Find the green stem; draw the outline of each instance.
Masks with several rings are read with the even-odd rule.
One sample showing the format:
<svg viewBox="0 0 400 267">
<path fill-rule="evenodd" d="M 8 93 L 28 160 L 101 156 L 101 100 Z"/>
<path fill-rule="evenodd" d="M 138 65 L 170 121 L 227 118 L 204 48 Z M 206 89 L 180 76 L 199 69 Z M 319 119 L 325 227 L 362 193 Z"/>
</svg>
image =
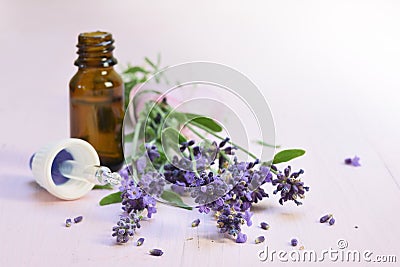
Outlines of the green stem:
<svg viewBox="0 0 400 267">
<path fill-rule="evenodd" d="M 138 121 L 135 127 L 134 131 L 134 135 L 132 145 L 132 159 L 135 160 L 137 148 L 138 139 L 139 139 L 140 130 L 142 122 L 143 121 L 139 120 Z"/>
</svg>

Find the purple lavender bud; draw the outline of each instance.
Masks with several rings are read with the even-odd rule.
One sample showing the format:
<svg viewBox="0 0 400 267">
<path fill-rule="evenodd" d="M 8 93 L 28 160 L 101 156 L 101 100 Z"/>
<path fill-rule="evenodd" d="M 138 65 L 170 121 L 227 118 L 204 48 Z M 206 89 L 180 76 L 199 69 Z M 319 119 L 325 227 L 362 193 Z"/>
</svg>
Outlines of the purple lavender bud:
<svg viewBox="0 0 400 267">
<path fill-rule="evenodd" d="M 187 146 L 191 146 L 195 144 L 195 141 L 193 140 L 191 140 L 187 142 Z"/>
<path fill-rule="evenodd" d="M 69 217 L 67 220 L 66 218 L 66 224 L 65 222 L 66 227 L 70 227 L 72 223 L 72 221 Z"/>
<path fill-rule="evenodd" d="M 289 177 L 291 170 L 291 166 L 288 166 L 288 167 L 284 169 L 284 175 L 287 177 Z"/>
<path fill-rule="evenodd" d="M 324 216 L 320 218 L 320 223 L 324 223 L 328 221 L 332 216 L 331 214 L 326 214 L 328 215 L 324 215 Z"/>
<path fill-rule="evenodd" d="M 252 224 L 251 218 L 253 214 L 248 208 L 245 212 L 245 215 L 244 213 L 243 217 L 245 220 L 247 224 L 247 226 L 251 226 Z"/>
<path fill-rule="evenodd" d="M 239 232 L 237 236 L 236 243 L 245 243 L 247 240 L 247 235 L 240 232 Z"/>
<path fill-rule="evenodd" d="M 344 162 L 345 162 L 345 164 L 354 166 L 355 167 L 361 166 L 361 164 L 359 162 L 360 158 L 357 156 L 352 157 L 354 158 L 346 158 Z"/>
<path fill-rule="evenodd" d="M 194 147 L 193 148 L 193 154 L 194 156 L 198 156 L 199 155 L 201 151 L 200 152 L 200 147 L 196 146 Z"/>
<path fill-rule="evenodd" d="M 294 238 L 291 240 L 291 245 L 293 246 L 297 246 L 298 242 L 298 240 Z"/>
<path fill-rule="evenodd" d="M 332 225 L 335 223 L 335 219 L 333 217 L 329 220 L 329 224 Z"/>
<path fill-rule="evenodd" d="M 269 224 L 265 222 L 261 222 L 260 225 L 262 229 L 267 230 L 270 228 Z"/>
<path fill-rule="evenodd" d="M 265 237 L 264 236 L 260 236 L 255 239 L 255 243 L 257 244 L 261 243 L 265 241 Z"/>
<path fill-rule="evenodd" d="M 219 144 L 219 148 L 221 148 L 226 145 L 227 142 L 229 142 L 230 138 L 227 137 Z"/>
<path fill-rule="evenodd" d="M 350 158 L 346 158 L 344 162 L 346 162 L 344 163 L 348 165 L 352 164 L 352 159 Z"/>
<path fill-rule="evenodd" d="M 197 219 L 193 221 L 191 225 L 193 227 L 197 227 L 199 225 L 200 221 L 200 219 Z"/>
<path fill-rule="evenodd" d="M 159 256 L 163 255 L 163 251 L 160 249 L 152 249 L 149 251 L 150 255 L 155 256 Z"/>
<path fill-rule="evenodd" d="M 224 150 L 225 154 L 230 155 L 232 154 L 232 147 L 226 147 Z"/>
<path fill-rule="evenodd" d="M 74 219 L 74 223 L 78 223 L 82 221 L 83 220 L 83 216 L 79 216 L 75 218 Z"/>
<path fill-rule="evenodd" d="M 361 164 L 359 162 L 360 158 L 356 156 L 352 159 L 352 160 L 351 164 L 355 167 L 361 166 Z"/>
<path fill-rule="evenodd" d="M 141 246 L 144 242 L 144 238 L 139 238 L 137 241 L 137 246 Z"/>
<path fill-rule="evenodd" d="M 119 235 L 124 235 L 126 231 L 126 230 L 122 228 L 118 230 L 117 233 Z"/>
</svg>

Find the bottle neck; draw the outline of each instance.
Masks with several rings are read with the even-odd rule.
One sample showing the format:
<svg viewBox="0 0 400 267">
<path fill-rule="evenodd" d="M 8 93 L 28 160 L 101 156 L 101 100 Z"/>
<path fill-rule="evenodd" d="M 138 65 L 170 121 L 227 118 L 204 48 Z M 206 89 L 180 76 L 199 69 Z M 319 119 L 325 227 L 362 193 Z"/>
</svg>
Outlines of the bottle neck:
<svg viewBox="0 0 400 267">
<path fill-rule="evenodd" d="M 95 32 L 81 33 L 78 38 L 78 49 L 77 54 L 79 55 L 73 64 L 81 68 L 90 68 L 107 67 L 111 67 L 117 64 L 117 60 L 113 56 L 114 44 L 113 46 L 114 41 L 110 33 L 97 31 Z"/>
</svg>

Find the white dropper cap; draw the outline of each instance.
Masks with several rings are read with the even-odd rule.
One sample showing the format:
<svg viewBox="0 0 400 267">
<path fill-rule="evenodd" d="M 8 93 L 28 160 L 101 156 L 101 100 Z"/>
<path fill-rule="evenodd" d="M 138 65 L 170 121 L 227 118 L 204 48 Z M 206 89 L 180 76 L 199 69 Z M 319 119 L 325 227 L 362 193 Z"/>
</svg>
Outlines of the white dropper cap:
<svg viewBox="0 0 400 267">
<path fill-rule="evenodd" d="M 100 166 L 100 161 L 96 150 L 87 142 L 81 139 L 69 138 L 58 142 L 46 145 L 33 155 L 30 163 L 33 174 L 37 182 L 51 194 L 61 199 L 68 200 L 72 200 L 77 199 L 83 196 L 93 188 L 95 184 L 105 184 L 110 183 L 115 185 L 119 183 L 121 179 L 118 173 L 113 173 L 106 167 Z"/>
</svg>

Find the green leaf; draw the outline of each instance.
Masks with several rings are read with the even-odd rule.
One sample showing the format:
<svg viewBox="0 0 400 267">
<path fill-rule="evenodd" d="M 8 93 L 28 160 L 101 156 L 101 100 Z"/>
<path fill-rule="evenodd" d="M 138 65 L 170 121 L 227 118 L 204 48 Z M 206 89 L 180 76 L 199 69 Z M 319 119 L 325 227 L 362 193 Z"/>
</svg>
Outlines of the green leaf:
<svg viewBox="0 0 400 267">
<path fill-rule="evenodd" d="M 150 73 L 150 72 L 139 66 L 133 66 L 135 67 L 130 67 L 123 72 L 125 74 L 134 74 L 138 72 L 146 74 Z"/>
<path fill-rule="evenodd" d="M 165 190 L 161 195 L 161 198 L 174 205 L 181 208 L 189 210 L 192 210 L 192 207 L 189 206 L 184 203 L 181 198 L 177 193 L 170 191 Z"/>
<path fill-rule="evenodd" d="M 279 148 L 282 146 L 278 145 L 275 145 L 269 144 L 261 140 L 258 140 L 254 142 L 258 143 L 257 144 L 268 147 L 275 148 Z"/>
<path fill-rule="evenodd" d="M 287 149 L 289 150 L 284 150 L 279 152 L 275 155 L 273 160 L 273 164 L 284 163 L 282 162 L 287 162 L 293 159 L 301 156 L 305 154 L 305 150 L 301 149 Z"/>
<path fill-rule="evenodd" d="M 184 114 L 189 121 L 190 119 L 190 123 L 201 128 L 205 130 L 208 129 L 214 132 L 221 132 L 223 129 L 220 124 L 219 124 L 214 120 L 211 118 L 203 116 L 196 114 L 188 113 L 184 113 Z"/>
<path fill-rule="evenodd" d="M 111 185 L 109 184 L 108 184 L 104 185 L 95 185 L 93 188 L 93 190 L 111 190 L 115 188 Z"/>
<path fill-rule="evenodd" d="M 100 206 L 103 206 L 111 204 L 118 203 L 122 202 L 121 193 L 122 192 L 115 192 L 105 197 L 99 202 Z"/>
<path fill-rule="evenodd" d="M 144 58 L 144 59 L 150 66 L 154 68 L 154 70 L 157 70 L 159 68 L 147 57 Z"/>
</svg>

